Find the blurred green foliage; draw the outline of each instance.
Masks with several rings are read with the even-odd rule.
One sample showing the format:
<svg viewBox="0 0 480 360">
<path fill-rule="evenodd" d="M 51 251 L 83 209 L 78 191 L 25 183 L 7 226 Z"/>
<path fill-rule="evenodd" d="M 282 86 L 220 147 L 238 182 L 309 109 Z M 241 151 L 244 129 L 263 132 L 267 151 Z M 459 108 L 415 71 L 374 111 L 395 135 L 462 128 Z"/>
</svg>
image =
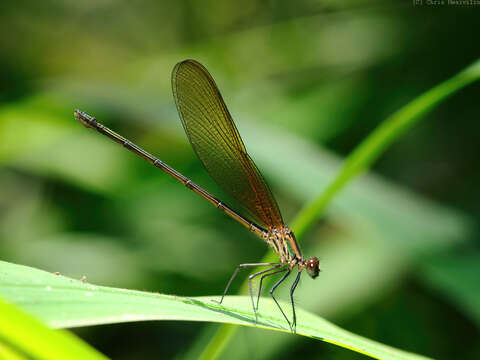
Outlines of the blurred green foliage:
<svg viewBox="0 0 480 360">
<path fill-rule="evenodd" d="M 170 72 L 176 62 L 193 57 L 208 67 L 219 86 L 249 150 L 272 187 L 287 222 L 337 174 L 339 163 L 377 124 L 416 96 L 457 73 L 478 58 L 478 8 L 415 6 L 410 2 L 257 1 L 231 2 L 214 1 L 140 2 L 91 1 L 69 2 L 31 1 L 2 2 L 0 14 L 0 153 L 0 252 L 2 260 L 33 266 L 78 278 L 85 275 L 92 283 L 192 296 L 219 294 L 237 263 L 259 260 L 267 250 L 263 243 L 173 180 L 110 142 L 87 130 L 73 120 L 73 108 L 82 108 L 156 155 L 214 193 L 223 196 L 196 159 L 182 131 L 170 90 Z M 296 296 L 299 305 L 362 335 L 399 348 L 437 358 L 480 358 L 480 302 L 478 221 L 480 216 L 478 152 L 478 83 L 447 100 L 389 150 L 374 167 L 373 173 L 362 177 L 334 200 L 322 222 L 307 234 L 301 244 L 306 254 L 319 255 L 324 271 L 315 283 L 304 278 Z M 101 326 L 75 330 L 82 338 L 110 357 L 120 359 L 163 357 L 196 358 L 208 342 L 216 325 L 164 322 Z M 357 359 L 359 354 L 321 343 L 249 328 L 240 330 L 225 350 L 223 358 L 308 358 Z"/>
</svg>

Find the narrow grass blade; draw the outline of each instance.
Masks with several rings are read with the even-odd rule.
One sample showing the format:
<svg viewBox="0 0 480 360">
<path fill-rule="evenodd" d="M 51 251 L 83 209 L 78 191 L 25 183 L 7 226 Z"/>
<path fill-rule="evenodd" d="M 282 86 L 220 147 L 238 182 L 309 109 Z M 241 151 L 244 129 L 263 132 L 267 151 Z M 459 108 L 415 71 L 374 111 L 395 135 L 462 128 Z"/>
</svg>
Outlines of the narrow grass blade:
<svg viewBox="0 0 480 360">
<path fill-rule="evenodd" d="M 393 114 L 383 122 L 361 143 L 355 149 L 346 159 L 340 172 L 323 193 L 303 209 L 296 218 L 292 226 L 298 238 L 302 236 L 322 214 L 326 207 L 337 193 L 341 190 L 354 178 L 369 168 L 390 145 L 399 138 L 439 103 L 466 86 L 480 79 L 480 59 L 473 64 L 453 77 L 431 89 L 418 97 Z"/>
<path fill-rule="evenodd" d="M 57 360 L 70 359 L 72 360 L 89 359 L 93 360 L 108 359 L 101 354 L 67 331 L 50 329 L 37 320 L 18 309 L 15 306 L 0 300 L 0 359 L 32 359 Z M 2 270 L 2 278 L 10 276 L 9 271 L 5 274 Z M 34 299 L 30 299 L 29 302 L 34 302 Z M 8 294 L 1 294 L 4 295 L 9 298 Z"/>
</svg>

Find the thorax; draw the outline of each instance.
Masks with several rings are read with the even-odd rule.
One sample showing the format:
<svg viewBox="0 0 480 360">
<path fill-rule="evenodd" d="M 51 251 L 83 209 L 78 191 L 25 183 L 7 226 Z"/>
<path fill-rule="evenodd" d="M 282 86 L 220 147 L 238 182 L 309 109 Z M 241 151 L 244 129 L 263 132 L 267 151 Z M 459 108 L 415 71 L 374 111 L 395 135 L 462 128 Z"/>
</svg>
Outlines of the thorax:
<svg viewBox="0 0 480 360">
<path fill-rule="evenodd" d="M 283 265 L 289 265 L 290 269 L 294 267 L 298 264 L 303 264 L 304 260 L 300 249 L 298 244 L 292 231 L 287 227 L 278 228 L 272 227 L 264 235 L 264 239 L 271 248 L 279 255 L 280 261 Z"/>
</svg>

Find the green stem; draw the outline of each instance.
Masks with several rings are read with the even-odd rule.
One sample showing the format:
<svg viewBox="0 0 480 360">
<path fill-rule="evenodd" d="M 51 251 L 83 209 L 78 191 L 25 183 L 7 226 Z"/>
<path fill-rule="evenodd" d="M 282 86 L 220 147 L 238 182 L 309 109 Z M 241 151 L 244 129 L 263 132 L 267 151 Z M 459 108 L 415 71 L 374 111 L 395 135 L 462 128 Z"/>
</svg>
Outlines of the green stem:
<svg viewBox="0 0 480 360">
<path fill-rule="evenodd" d="M 380 124 L 366 139 L 361 142 L 345 160 L 340 172 L 324 191 L 309 204 L 302 209 L 293 222 L 292 228 L 296 234 L 297 240 L 301 238 L 306 232 L 321 216 L 324 210 L 336 194 L 341 190 L 354 178 L 368 169 L 385 151 L 389 146 L 414 125 L 426 114 L 442 101 L 459 90 L 480 78 L 480 60 L 477 61 L 456 75 L 424 93 L 393 114 Z M 228 344 L 229 340 L 234 336 L 236 325 L 221 325 L 201 355 L 201 359 L 217 359 Z M 274 260 L 273 254 L 268 253 L 261 262 L 268 262 Z M 242 294 L 249 287 L 246 281 L 241 288 Z"/>
<path fill-rule="evenodd" d="M 224 324 L 219 327 L 214 335 L 200 356 L 198 360 L 205 360 L 216 359 L 220 356 L 224 349 L 228 344 L 230 340 L 234 335 L 238 329 L 238 326 L 230 324 Z"/>
</svg>

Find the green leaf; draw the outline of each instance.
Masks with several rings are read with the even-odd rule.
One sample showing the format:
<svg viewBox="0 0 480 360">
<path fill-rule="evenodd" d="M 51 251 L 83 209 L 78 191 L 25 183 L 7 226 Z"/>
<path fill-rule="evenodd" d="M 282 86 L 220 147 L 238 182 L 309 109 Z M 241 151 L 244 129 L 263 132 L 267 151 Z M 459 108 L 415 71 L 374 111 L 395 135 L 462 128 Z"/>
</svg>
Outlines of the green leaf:
<svg viewBox="0 0 480 360">
<path fill-rule="evenodd" d="M 50 360 L 77 359 L 105 359 L 107 358 L 67 331 L 50 329 L 37 320 L 26 314 L 13 305 L 0 300 L 0 358 L 9 360 L 32 359 L 46 359 Z M 4 271 L 2 266 L 2 278 L 5 279 L 12 274 L 8 271 Z M 28 300 L 34 303 L 34 298 Z M 22 289 L 19 281 L 18 286 Z"/>
<path fill-rule="evenodd" d="M 207 321 L 251 326 L 255 325 L 249 297 L 233 296 L 225 298 L 223 305 L 219 305 L 209 297 L 189 298 L 98 286 L 28 267 L 0 261 L 0 271 L 3 275 L 0 281 L 0 295 L 21 306 L 54 327 L 68 327 L 147 320 L 168 320 Z M 425 357 L 405 352 L 376 342 L 351 333 L 311 313 L 298 309 L 298 334 L 335 344 L 376 358 L 401 359 L 426 359 Z M 290 332 L 289 328 L 271 299 L 262 299 L 257 327 L 277 331 Z"/>
</svg>

